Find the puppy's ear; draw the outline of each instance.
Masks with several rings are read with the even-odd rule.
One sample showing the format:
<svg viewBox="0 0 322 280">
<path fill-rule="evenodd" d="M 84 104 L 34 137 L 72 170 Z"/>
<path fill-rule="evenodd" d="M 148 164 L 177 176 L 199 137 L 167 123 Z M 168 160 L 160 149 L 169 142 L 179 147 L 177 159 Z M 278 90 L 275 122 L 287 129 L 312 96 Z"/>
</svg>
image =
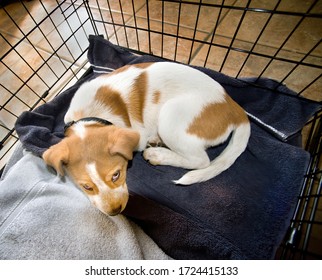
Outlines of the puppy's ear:
<svg viewBox="0 0 322 280">
<path fill-rule="evenodd" d="M 138 145 L 140 138 L 140 137 L 139 133 L 131 129 L 123 128 L 120 128 L 116 129 L 112 136 L 113 138 L 109 147 L 109 151 L 111 155 L 115 155 L 118 154 L 122 156 L 128 160 L 132 160 L 133 156 L 133 152 Z"/>
<path fill-rule="evenodd" d="M 64 172 L 63 165 L 68 163 L 69 155 L 69 148 L 64 138 L 62 141 L 57 144 L 52 146 L 47 150 L 44 152 L 42 157 L 46 163 L 48 165 L 54 168 L 59 175 L 64 176 Z"/>
</svg>

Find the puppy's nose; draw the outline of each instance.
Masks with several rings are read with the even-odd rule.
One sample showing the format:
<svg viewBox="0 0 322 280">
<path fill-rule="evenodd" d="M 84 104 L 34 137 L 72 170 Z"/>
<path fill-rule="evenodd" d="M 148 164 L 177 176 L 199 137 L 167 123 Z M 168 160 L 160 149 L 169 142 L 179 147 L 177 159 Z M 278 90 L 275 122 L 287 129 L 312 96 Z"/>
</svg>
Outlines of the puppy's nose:
<svg viewBox="0 0 322 280">
<path fill-rule="evenodd" d="M 113 210 L 109 212 L 110 217 L 111 216 L 114 216 L 120 213 L 122 209 L 122 206 L 120 206 L 114 209 L 111 209 Z"/>
</svg>

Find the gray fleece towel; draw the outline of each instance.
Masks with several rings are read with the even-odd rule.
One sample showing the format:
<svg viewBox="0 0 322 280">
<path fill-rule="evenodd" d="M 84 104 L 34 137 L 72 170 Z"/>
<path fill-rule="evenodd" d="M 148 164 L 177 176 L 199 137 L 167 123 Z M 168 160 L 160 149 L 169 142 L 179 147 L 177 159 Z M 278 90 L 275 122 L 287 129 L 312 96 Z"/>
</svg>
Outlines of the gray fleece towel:
<svg viewBox="0 0 322 280">
<path fill-rule="evenodd" d="M 184 259 L 260 259 L 273 258 L 277 247 L 280 243 L 287 229 L 309 160 L 309 154 L 293 143 L 299 143 L 301 129 L 306 122 L 322 105 L 296 97 L 294 92 L 272 80 L 266 79 L 252 79 L 238 80 L 205 68 L 199 69 L 218 81 L 237 102 L 247 110 L 252 121 L 252 132 L 248 147 L 232 167 L 218 176 L 206 182 L 186 187 L 176 186 L 170 181 L 179 178 L 187 171 L 182 169 L 168 166 L 152 166 L 145 162 L 140 152 L 136 153 L 128 171 L 128 185 L 131 195 L 125 214 L 141 226 L 165 252 L 173 258 Z M 72 97 L 80 84 L 99 75 L 128 64 L 162 60 L 151 56 L 145 55 L 139 56 L 112 44 L 98 36 L 90 36 L 90 45 L 87 55 L 94 71 L 49 103 L 38 108 L 33 112 L 26 112 L 17 121 L 16 128 L 24 147 L 40 156 L 49 146 L 58 142 L 63 136 L 63 118 Z M 208 150 L 209 157 L 213 159 L 222 151 L 226 144 Z M 25 173 L 23 166 L 21 173 Z"/>
<path fill-rule="evenodd" d="M 102 214 L 96 209 L 91 206 L 88 200 L 76 186 L 67 178 L 63 180 L 50 170 L 46 166 L 40 158 L 28 153 L 20 158 L 23 149 L 19 148 L 15 154 L 19 154 L 17 163 L 9 163 L 12 167 L 6 170 L 0 182 L 0 259 L 122 259 L 170 259 L 136 224 L 121 215 L 114 217 L 109 217 Z"/>
</svg>

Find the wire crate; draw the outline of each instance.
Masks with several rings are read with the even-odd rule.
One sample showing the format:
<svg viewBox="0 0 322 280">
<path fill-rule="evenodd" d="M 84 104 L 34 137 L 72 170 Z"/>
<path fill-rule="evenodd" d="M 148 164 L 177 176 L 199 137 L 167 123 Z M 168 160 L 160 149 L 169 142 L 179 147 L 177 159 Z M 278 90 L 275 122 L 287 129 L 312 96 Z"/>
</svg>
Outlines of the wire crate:
<svg viewBox="0 0 322 280">
<path fill-rule="evenodd" d="M 2 170 L 19 140 L 14 129 L 15 122 L 22 111 L 31 110 L 48 101 L 77 81 L 90 67 L 87 61 L 88 38 L 90 34 L 102 35 L 113 43 L 138 53 L 150 54 L 171 60 L 212 69 L 239 79 L 243 77 L 268 77 L 276 80 L 298 93 L 298 99 L 303 97 L 322 102 L 322 49 L 321 45 L 322 23 L 322 1 L 318 0 L 301 1 L 281 0 L 268 1 L 260 0 L 192 0 L 188 1 L 170 0 L 155 1 L 141 0 L 91 0 L 87 1 L 73 0 L 66 1 L 34 0 L 32 1 L 1 1 L 0 20 L 0 55 L 1 59 L 0 68 L 0 152 L 1 168 Z M 277 253 L 276 258 L 299 259 L 320 259 L 322 255 L 322 226 L 321 181 L 321 142 L 322 136 L 321 111 L 309 121 L 303 131 L 303 145 L 312 156 L 298 200 L 297 206 L 284 240 Z"/>
</svg>

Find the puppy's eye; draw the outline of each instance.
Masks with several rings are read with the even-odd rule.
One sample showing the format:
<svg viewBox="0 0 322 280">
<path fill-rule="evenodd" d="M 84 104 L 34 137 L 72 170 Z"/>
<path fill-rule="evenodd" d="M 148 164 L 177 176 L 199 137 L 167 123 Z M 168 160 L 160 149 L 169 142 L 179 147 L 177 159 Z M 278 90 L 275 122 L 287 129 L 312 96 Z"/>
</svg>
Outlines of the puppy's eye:
<svg viewBox="0 0 322 280">
<path fill-rule="evenodd" d="M 89 191 L 93 191 L 93 188 L 86 184 L 82 184 L 82 186 L 85 190 Z"/>
<path fill-rule="evenodd" d="M 112 182 L 115 182 L 119 179 L 120 175 L 120 171 L 119 170 L 115 172 L 112 177 Z"/>
</svg>

